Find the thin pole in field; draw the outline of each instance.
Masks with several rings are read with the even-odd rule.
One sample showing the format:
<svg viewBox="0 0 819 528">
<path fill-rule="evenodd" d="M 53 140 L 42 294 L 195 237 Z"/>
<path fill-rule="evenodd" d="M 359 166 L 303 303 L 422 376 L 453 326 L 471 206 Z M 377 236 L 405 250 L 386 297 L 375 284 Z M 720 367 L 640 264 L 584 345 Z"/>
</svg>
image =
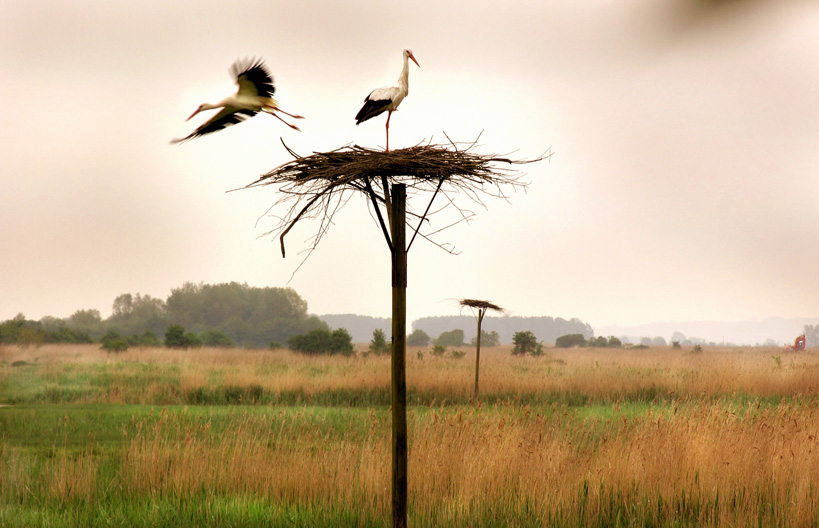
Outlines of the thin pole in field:
<svg viewBox="0 0 819 528">
<path fill-rule="evenodd" d="M 391 381 L 392 405 L 392 468 L 393 484 L 392 488 L 393 516 L 392 527 L 397 528 L 405 528 L 407 523 L 408 453 L 406 405 L 406 300 L 407 278 L 407 253 L 405 243 L 406 188 L 404 184 L 394 184 L 392 188 L 390 221 L 392 238 L 392 334 Z"/>
</svg>

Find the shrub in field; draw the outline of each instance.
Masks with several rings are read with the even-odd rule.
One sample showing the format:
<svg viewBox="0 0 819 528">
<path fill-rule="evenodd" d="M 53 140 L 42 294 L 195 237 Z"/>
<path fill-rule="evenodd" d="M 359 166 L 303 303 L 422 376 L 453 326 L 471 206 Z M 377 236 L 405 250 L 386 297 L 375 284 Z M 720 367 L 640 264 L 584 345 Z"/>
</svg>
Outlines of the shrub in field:
<svg viewBox="0 0 819 528">
<path fill-rule="evenodd" d="M 162 342 L 156 334 L 151 329 L 147 329 L 140 335 L 133 335 L 128 339 L 130 346 L 153 347 L 157 347 L 162 345 Z"/>
<path fill-rule="evenodd" d="M 109 330 L 102 338 L 102 344 L 101 348 L 109 352 L 123 352 L 129 348 L 128 340 L 115 331 Z"/>
<path fill-rule="evenodd" d="M 308 354 L 335 354 L 352 355 L 353 351 L 352 338 L 348 331 L 342 327 L 331 332 L 321 329 L 316 329 L 304 334 L 291 336 L 288 340 L 288 344 L 289 348 L 297 352 Z"/>
<path fill-rule="evenodd" d="M 618 348 L 623 346 L 621 340 L 614 336 L 610 336 L 607 338 L 601 336 L 597 336 L 599 337 L 589 339 L 585 344 L 591 347 L 605 347 Z"/>
<path fill-rule="evenodd" d="M 457 350 L 452 350 L 450 353 L 450 357 L 453 359 L 460 359 L 464 357 L 465 355 L 465 351 Z"/>
<path fill-rule="evenodd" d="M 487 332 L 481 329 L 481 347 L 495 347 L 500 345 L 500 337 L 497 331 Z M 477 336 L 471 339 L 471 345 L 477 345 Z"/>
<path fill-rule="evenodd" d="M 204 345 L 211 347 L 229 347 L 233 345 L 229 337 L 222 331 L 213 329 L 209 329 L 202 333 L 201 338 Z"/>
<path fill-rule="evenodd" d="M 165 346 L 171 348 L 179 348 L 202 347 L 202 340 L 195 334 L 191 332 L 186 332 L 184 326 L 177 324 L 169 325 L 165 333 Z"/>
<path fill-rule="evenodd" d="M 514 347 L 512 351 L 512 355 L 524 355 L 528 353 L 535 355 L 540 355 L 543 353 L 542 344 L 538 342 L 534 334 L 530 331 L 518 331 L 513 336 L 513 341 Z"/>
<path fill-rule="evenodd" d="M 464 343 L 464 333 L 462 329 L 457 329 L 441 333 L 437 339 L 434 342 L 435 345 L 448 346 L 462 346 Z"/>
<path fill-rule="evenodd" d="M 390 353 L 391 349 L 391 345 L 387 343 L 385 334 L 383 330 L 379 329 L 375 329 L 373 332 L 373 338 L 369 345 L 369 352 L 376 354 L 385 354 Z"/>
<path fill-rule="evenodd" d="M 432 349 L 431 354 L 435 357 L 442 357 L 445 353 L 447 349 L 447 347 L 445 346 L 437 344 L 433 346 L 433 351 Z"/>
<path fill-rule="evenodd" d="M 93 343 L 90 335 L 86 332 L 63 325 L 61 325 L 51 336 L 50 340 L 56 343 Z"/>
<path fill-rule="evenodd" d="M 569 334 L 558 337 L 556 341 L 555 346 L 559 348 L 570 348 L 576 346 L 584 346 L 587 344 L 585 338 L 582 334 Z"/>
<path fill-rule="evenodd" d="M 419 329 L 415 329 L 412 333 L 407 336 L 407 345 L 412 346 L 427 346 L 430 341 L 430 336 L 424 331 Z"/>
</svg>

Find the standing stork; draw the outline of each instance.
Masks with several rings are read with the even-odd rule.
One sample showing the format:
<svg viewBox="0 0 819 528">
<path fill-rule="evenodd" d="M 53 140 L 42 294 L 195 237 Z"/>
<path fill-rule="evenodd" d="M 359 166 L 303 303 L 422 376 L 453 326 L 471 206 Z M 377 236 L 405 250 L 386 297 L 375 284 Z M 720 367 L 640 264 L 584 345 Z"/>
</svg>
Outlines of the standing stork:
<svg viewBox="0 0 819 528">
<path fill-rule="evenodd" d="M 295 119 L 303 119 L 302 116 L 290 114 L 279 107 L 278 102 L 272 97 L 275 93 L 275 86 L 271 75 L 262 61 L 252 59 L 244 62 L 237 61 L 233 64 L 230 71 L 239 87 L 236 93 L 215 104 L 203 103 L 186 119 L 189 120 L 202 111 L 221 108 L 219 112 L 184 138 L 173 139 L 170 143 L 178 143 L 224 129 L 229 126 L 239 123 L 261 111 L 271 114 L 295 130 L 300 130 L 297 126 L 287 122 L 275 112 L 280 112 Z"/>
<path fill-rule="evenodd" d="M 410 59 L 420 67 L 411 50 L 405 49 L 403 52 L 403 68 L 398 79 L 398 86 L 391 86 L 379 88 L 371 92 L 364 100 L 364 104 L 356 116 L 356 125 L 357 125 L 386 111 L 388 115 L 386 123 L 386 150 L 389 151 L 389 124 L 391 115 L 397 108 L 403 100 L 408 94 L 408 59 Z"/>
</svg>

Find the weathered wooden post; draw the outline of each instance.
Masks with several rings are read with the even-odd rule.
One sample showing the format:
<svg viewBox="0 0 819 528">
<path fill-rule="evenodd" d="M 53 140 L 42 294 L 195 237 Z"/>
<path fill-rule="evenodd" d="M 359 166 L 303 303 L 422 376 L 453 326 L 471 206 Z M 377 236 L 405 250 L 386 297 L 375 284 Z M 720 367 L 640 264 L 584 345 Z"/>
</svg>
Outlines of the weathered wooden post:
<svg viewBox="0 0 819 528">
<path fill-rule="evenodd" d="M 477 403 L 479 392 L 479 372 L 480 358 L 481 336 L 481 328 L 482 320 L 485 314 L 486 310 L 485 308 L 479 308 L 478 312 L 477 325 L 476 350 L 476 363 L 475 376 L 474 395 L 473 399 Z"/>
<path fill-rule="evenodd" d="M 503 308 L 488 301 L 473 299 L 462 299 L 457 302 L 463 307 L 469 307 L 474 309 L 478 309 L 477 325 L 476 352 L 476 363 L 475 376 L 474 395 L 473 399 L 477 404 L 479 393 L 479 379 L 480 357 L 481 338 L 482 328 L 482 321 L 488 310 L 492 310 L 501 313 L 506 312 Z"/>
<path fill-rule="evenodd" d="M 393 508 L 392 527 L 397 528 L 407 527 L 408 457 L 406 403 L 406 301 L 407 275 L 407 255 L 405 239 L 406 186 L 402 184 L 394 184 L 392 188 L 390 221 L 392 246 L 392 335 L 391 380 L 392 410 L 392 502 Z"/>
</svg>

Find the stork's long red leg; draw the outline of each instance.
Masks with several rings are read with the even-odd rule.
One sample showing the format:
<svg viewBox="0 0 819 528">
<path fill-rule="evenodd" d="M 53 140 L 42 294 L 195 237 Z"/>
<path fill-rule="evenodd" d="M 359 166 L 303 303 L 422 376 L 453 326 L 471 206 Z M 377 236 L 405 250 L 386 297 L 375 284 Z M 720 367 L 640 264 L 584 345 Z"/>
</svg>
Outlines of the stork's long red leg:
<svg viewBox="0 0 819 528">
<path fill-rule="evenodd" d="M 285 111 L 280 108 L 277 108 L 276 110 L 285 114 L 295 119 L 304 119 L 304 116 L 291 114 Z"/>
<path fill-rule="evenodd" d="M 389 152 L 389 124 L 392 112 L 393 111 L 389 111 L 388 113 L 388 117 L 386 123 L 386 151 Z"/>
<path fill-rule="evenodd" d="M 277 106 L 271 105 L 264 105 L 263 109 L 267 112 L 272 114 L 275 112 L 280 112 L 291 117 L 295 119 L 304 119 L 304 116 L 291 114 L 285 111 Z"/>
<path fill-rule="evenodd" d="M 272 115 L 293 129 L 300 131 L 300 129 L 295 125 L 291 124 L 287 122 L 282 118 L 274 112 L 268 112 Z"/>
</svg>

